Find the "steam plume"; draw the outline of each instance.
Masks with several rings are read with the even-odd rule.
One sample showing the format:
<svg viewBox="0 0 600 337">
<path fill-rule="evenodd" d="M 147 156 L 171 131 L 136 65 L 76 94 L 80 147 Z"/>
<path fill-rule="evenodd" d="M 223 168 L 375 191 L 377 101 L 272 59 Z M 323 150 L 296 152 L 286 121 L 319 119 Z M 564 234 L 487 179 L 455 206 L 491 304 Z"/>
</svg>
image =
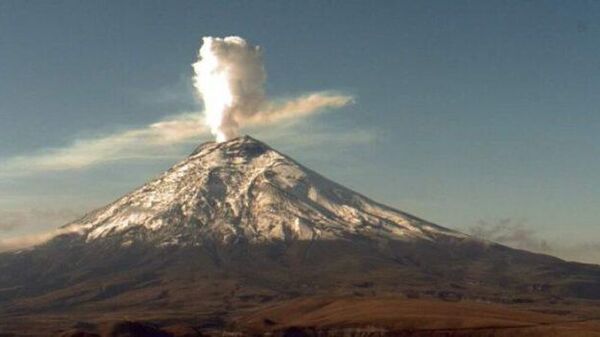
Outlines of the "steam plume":
<svg viewBox="0 0 600 337">
<path fill-rule="evenodd" d="M 135 128 L 127 128 L 121 131 L 89 137 L 74 139 L 70 144 L 63 147 L 41 149 L 35 153 L 19 155 L 7 158 L 0 158 L 0 180 L 15 177 L 48 172 L 81 169 L 118 160 L 162 159 L 177 145 L 196 141 L 210 132 L 220 141 L 235 137 L 242 126 L 261 133 L 270 130 L 272 126 L 278 125 L 280 131 L 297 132 L 297 129 L 290 130 L 291 124 L 299 120 L 308 118 L 324 111 L 341 108 L 354 102 L 353 96 L 333 91 L 320 91 L 268 101 L 265 96 L 264 87 L 266 77 L 260 48 L 249 44 L 240 37 L 215 38 L 205 37 L 199 53 L 199 59 L 193 66 L 195 74 L 194 84 L 205 104 L 204 119 L 209 127 L 198 126 L 203 116 L 200 112 L 188 112 L 168 115 L 159 121 Z M 331 137 L 339 136 L 332 132 Z"/>
<path fill-rule="evenodd" d="M 237 136 L 240 125 L 243 121 L 257 115 L 265 102 L 264 83 L 266 79 L 261 50 L 258 46 L 252 46 L 240 37 L 232 36 L 223 38 L 204 37 L 199 53 L 199 60 L 193 64 L 195 74 L 194 84 L 204 102 L 206 123 L 219 142 L 224 141 Z"/>
</svg>

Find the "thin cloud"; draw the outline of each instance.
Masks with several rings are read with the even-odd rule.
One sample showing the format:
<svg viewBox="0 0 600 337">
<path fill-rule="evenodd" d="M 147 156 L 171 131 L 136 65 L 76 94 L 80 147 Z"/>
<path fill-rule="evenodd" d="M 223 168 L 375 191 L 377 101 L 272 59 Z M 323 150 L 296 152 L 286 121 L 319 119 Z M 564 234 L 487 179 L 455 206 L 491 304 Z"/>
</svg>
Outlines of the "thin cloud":
<svg viewBox="0 0 600 337">
<path fill-rule="evenodd" d="M 4 252 L 11 251 L 19 250 L 39 245 L 59 235 L 63 234 L 72 233 L 73 231 L 72 229 L 63 228 L 34 234 L 24 235 L 16 237 L 4 239 L 0 238 L 0 253 Z"/>
<path fill-rule="evenodd" d="M 44 242 L 59 234 L 64 234 L 72 229 L 59 229 L 22 235 L 17 234 L 26 230 L 30 232 L 34 228 L 60 225 L 81 217 L 83 212 L 65 208 L 57 209 L 51 209 L 31 208 L 33 209 L 14 211 L 0 211 L 0 233 L 4 236 L 13 235 L 10 237 L 0 237 L 0 252 L 21 249 L 39 244 Z"/>
<path fill-rule="evenodd" d="M 495 242 L 515 248 L 552 255 L 559 257 L 566 260 L 600 264 L 600 243 L 596 242 L 567 243 L 549 240 L 542 238 L 539 232 L 529 226 L 522 220 L 518 220 L 510 218 L 505 218 L 494 222 L 480 221 L 474 226 L 470 227 L 467 232 L 478 239 Z"/>
<path fill-rule="evenodd" d="M 203 117 L 201 113 L 187 113 L 171 116 L 158 122 L 142 127 L 91 138 L 77 140 L 70 145 L 62 148 L 48 149 L 38 153 L 18 156 L 0 162 L 0 177 L 10 177 L 31 175 L 45 172 L 60 171 L 88 168 L 103 163 L 119 160 L 158 158 L 164 157 L 165 150 L 172 146 L 200 140 L 209 135 L 209 131 L 203 122 Z M 349 96 L 327 92 L 318 92 L 288 100 L 268 104 L 265 112 L 260 120 L 248 120 L 247 125 L 252 128 L 261 128 L 298 119 L 305 118 L 327 109 L 333 109 L 345 106 L 353 102 L 353 98 Z"/>
<path fill-rule="evenodd" d="M 551 252 L 550 244 L 545 240 L 539 238 L 535 230 L 527 226 L 523 220 L 518 220 L 509 218 L 505 218 L 492 223 L 482 220 L 468 230 L 470 234 L 480 239 L 492 241 L 508 245 L 515 248 L 530 250 L 538 252 L 549 253 Z"/>
<path fill-rule="evenodd" d="M 43 225 L 50 225 L 59 224 L 76 219 L 81 216 L 81 213 L 67 208 L 57 209 L 43 209 L 33 208 L 28 210 L 10 211 L 0 211 L 0 233 L 4 232 L 5 233 L 13 232 L 22 228 Z"/>
<path fill-rule="evenodd" d="M 9 219 L 4 219 L 0 224 L 0 233 L 3 232 L 10 232 L 24 225 L 24 223 L 18 219 L 17 220 Z"/>
<path fill-rule="evenodd" d="M 377 141 L 381 136 L 381 131 L 373 128 L 363 128 L 341 129 L 335 130 L 312 123 L 304 123 L 300 125 L 296 123 L 290 123 L 272 130 L 262 130 L 258 132 L 260 139 L 270 143 L 272 142 L 283 146 L 284 151 L 292 151 L 311 150 L 325 146 L 329 148 L 334 147 L 350 147 L 361 144 L 368 144 Z"/>
<path fill-rule="evenodd" d="M 249 117 L 245 122 L 252 126 L 274 124 L 288 120 L 298 119 L 310 116 L 323 107 L 332 108 L 340 108 L 350 104 L 354 101 L 353 97 L 339 94 L 324 92 L 319 92 L 302 96 L 297 98 L 279 102 L 269 103 L 263 112 Z"/>
</svg>

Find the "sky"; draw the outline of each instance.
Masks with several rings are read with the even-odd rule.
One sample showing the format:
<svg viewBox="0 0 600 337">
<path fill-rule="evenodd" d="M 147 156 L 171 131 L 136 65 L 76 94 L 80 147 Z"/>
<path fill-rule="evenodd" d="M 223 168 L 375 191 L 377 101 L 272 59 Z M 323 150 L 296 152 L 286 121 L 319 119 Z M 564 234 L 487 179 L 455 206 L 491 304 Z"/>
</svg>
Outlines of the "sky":
<svg viewBox="0 0 600 337">
<path fill-rule="evenodd" d="M 311 94 L 342 101 L 328 102 L 297 119 L 244 130 L 324 175 L 374 199 L 439 224 L 518 247 L 555 254 L 565 258 L 600 263 L 600 221 L 597 214 L 600 195 L 600 1 L 305 1 L 283 2 L 261 1 L 0 1 L 0 246 L 18 238 L 32 238 L 112 201 L 155 176 L 189 154 L 199 144 L 213 139 L 201 123 L 202 102 L 193 88 L 193 69 L 203 36 L 240 36 L 262 49 L 266 74 L 266 95 L 275 102 L 300 102 Z M 173 121 L 186 121 L 186 139 L 161 143 Z M 114 150 L 126 142 L 126 150 Z"/>
</svg>

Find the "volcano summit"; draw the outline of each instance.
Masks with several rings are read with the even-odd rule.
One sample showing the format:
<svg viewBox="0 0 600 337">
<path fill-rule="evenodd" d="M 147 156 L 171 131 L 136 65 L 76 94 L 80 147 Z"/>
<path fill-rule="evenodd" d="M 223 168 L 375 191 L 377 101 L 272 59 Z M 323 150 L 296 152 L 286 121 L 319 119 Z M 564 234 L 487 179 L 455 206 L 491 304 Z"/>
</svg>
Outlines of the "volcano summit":
<svg viewBox="0 0 600 337">
<path fill-rule="evenodd" d="M 21 322 L 14 317 L 60 312 L 70 319 L 111 319 L 115 317 L 141 319 L 228 322 L 242 312 L 293 298 L 324 295 L 357 296 L 400 295 L 458 300 L 465 299 L 499 302 L 555 303 L 571 298 L 600 299 L 600 267 L 563 261 L 553 257 L 513 249 L 490 242 L 484 242 L 383 205 L 329 180 L 255 139 L 246 136 L 219 143 L 209 142 L 200 146 L 187 158 L 158 177 L 129 194 L 63 227 L 62 234 L 32 249 L 0 254 L 0 322 Z"/>
<path fill-rule="evenodd" d="M 86 242 L 115 238 L 124 245 L 141 240 L 160 246 L 173 245 L 202 246 L 207 240 L 217 244 L 234 245 L 241 242 L 254 244 L 297 241 L 350 240 L 354 236 L 380 241 L 391 240 L 434 240 L 439 236 L 465 238 L 462 234 L 451 231 L 382 205 L 330 181 L 253 138 L 246 136 L 223 143 L 208 143 L 198 147 L 188 159 L 176 165 L 158 178 L 112 204 L 68 225 L 63 229 L 78 232 Z"/>
</svg>

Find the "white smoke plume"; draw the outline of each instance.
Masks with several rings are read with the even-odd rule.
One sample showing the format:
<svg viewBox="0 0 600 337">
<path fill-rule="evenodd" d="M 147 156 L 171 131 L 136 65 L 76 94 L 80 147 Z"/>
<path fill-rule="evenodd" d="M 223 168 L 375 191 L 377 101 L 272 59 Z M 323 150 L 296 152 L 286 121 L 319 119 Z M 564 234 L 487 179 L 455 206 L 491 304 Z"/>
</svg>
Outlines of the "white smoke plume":
<svg viewBox="0 0 600 337">
<path fill-rule="evenodd" d="M 186 143 L 196 143 L 199 138 L 208 136 L 210 130 L 202 125 L 202 115 L 198 113 L 186 113 L 169 116 L 160 121 L 138 128 L 127 129 L 123 131 L 94 137 L 78 139 L 65 147 L 44 149 L 37 153 L 20 155 L 0 160 L 0 181 L 4 178 L 47 172 L 89 168 L 104 163 L 122 160 L 159 159 L 172 152 L 174 146 Z M 328 92 L 316 92 L 297 97 L 264 104 L 260 114 L 243 118 L 244 125 L 261 134 L 278 124 L 280 132 L 293 132 L 288 124 L 295 121 L 307 118 L 323 110 L 340 108 L 352 103 L 354 99 L 350 96 Z M 175 154 L 174 158 L 178 158 L 181 154 Z M 337 137 L 334 132 L 330 137 Z"/>
<path fill-rule="evenodd" d="M 199 53 L 199 61 L 193 64 L 195 86 L 204 102 L 204 112 L 196 111 L 166 115 L 162 120 L 142 126 L 124 129 L 111 133 L 76 139 L 64 147 L 41 149 L 33 153 L 19 155 L 7 158 L 0 158 L 0 179 L 56 171 L 83 169 L 109 162 L 124 160 L 157 159 L 169 157 L 169 153 L 173 154 L 174 146 L 195 142 L 211 133 L 216 136 L 217 141 L 225 141 L 238 135 L 240 127 L 248 128 L 259 135 L 277 125 L 280 131 L 290 131 L 290 123 L 306 119 L 323 111 L 341 108 L 354 102 L 353 96 L 333 91 L 321 91 L 305 93 L 295 97 L 277 98 L 273 100 L 266 100 L 264 89 L 266 74 L 264 69 L 261 49 L 248 43 L 240 37 L 215 38 L 205 37 Z M 201 125 L 203 117 L 208 127 Z M 331 137 L 337 136 L 332 132 Z"/>
<path fill-rule="evenodd" d="M 264 85 L 266 78 L 261 49 L 257 46 L 250 45 L 242 38 L 235 36 L 231 36 L 223 38 L 204 37 L 202 46 L 199 51 L 199 60 L 192 65 L 195 73 L 194 84 L 204 102 L 206 122 L 218 142 L 225 141 L 238 135 L 240 124 L 249 119 L 260 119 L 261 110 L 265 107 L 265 98 Z"/>
</svg>

